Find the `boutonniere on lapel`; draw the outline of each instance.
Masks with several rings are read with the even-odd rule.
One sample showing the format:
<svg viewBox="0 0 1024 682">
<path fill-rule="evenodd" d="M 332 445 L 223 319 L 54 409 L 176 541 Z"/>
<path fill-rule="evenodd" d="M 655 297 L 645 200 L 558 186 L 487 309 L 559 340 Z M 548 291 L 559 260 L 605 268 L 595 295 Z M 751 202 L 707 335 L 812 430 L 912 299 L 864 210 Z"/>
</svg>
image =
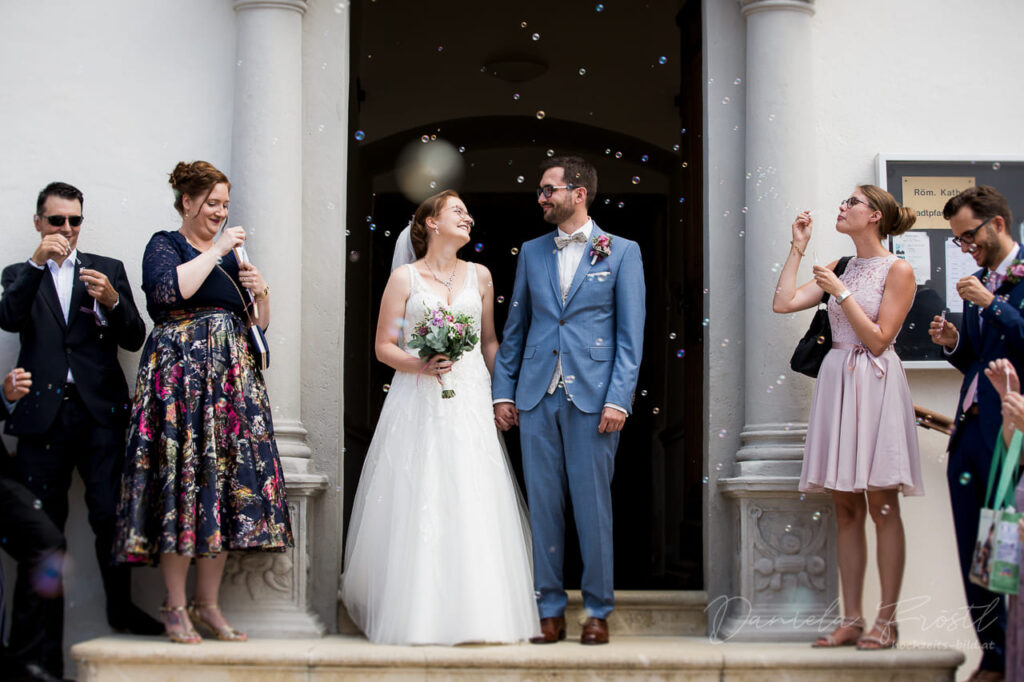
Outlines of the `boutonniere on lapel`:
<svg viewBox="0 0 1024 682">
<path fill-rule="evenodd" d="M 1024 260 L 1020 259 L 1014 259 L 1007 271 L 1005 282 L 1014 285 L 1020 282 L 1024 277 Z"/>
<path fill-rule="evenodd" d="M 610 246 L 611 246 L 612 237 L 605 234 L 594 237 L 591 241 L 591 267 L 600 259 L 603 259 L 609 256 L 611 252 Z"/>
</svg>

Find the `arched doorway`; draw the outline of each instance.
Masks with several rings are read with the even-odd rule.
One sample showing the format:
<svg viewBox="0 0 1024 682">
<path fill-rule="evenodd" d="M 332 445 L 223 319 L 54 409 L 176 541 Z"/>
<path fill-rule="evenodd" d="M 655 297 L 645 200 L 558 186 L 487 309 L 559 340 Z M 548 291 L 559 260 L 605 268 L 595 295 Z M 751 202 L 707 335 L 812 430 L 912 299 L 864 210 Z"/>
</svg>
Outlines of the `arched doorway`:
<svg viewBox="0 0 1024 682">
<path fill-rule="evenodd" d="M 534 201 L 538 162 L 550 152 L 581 154 L 598 166 L 599 190 L 590 214 L 604 229 L 637 241 L 642 248 L 648 291 L 644 357 L 634 410 L 619 447 L 614 488 L 617 589 L 697 589 L 702 587 L 701 484 L 703 443 L 702 253 L 700 30 L 699 2 L 678 2 L 672 7 L 634 13 L 628 21 L 672 39 L 662 55 L 674 67 L 659 71 L 663 64 L 643 64 L 645 78 L 653 77 L 667 98 L 657 116 L 648 114 L 644 103 L 598 98 L 612 111 L 601 117 L 591 110 L 592 98 L 558 91 L 559 78 L 531 94 L 532 83 L 497 83 L 511 93 L 506 102 L 489 102 L 493 77 L 478 70 L 503 49 L 455 40 L 461 27 L 423 14 L 410 18 L 407 5 L 400 18 L 369 5 L 353 14 L 351 127 L 365 138 L 352 144 L 350 152 L 345 360 L 345 523 L 391 370 L 373 360 L 372 339 L 380 297 L 389 274 L 394 240 L 415 207 L 397 191 L 391 173 L 401 149 L 424 135 L 436 135 L 464 149 L 467 174 L 459 190 L 478 222 L 465 256 L 490 268 L 498 297 L 510 293 L 515 267 L 514 247 L 547 230 Z M 643 31 L 626 28 L 627 39 L 614 44 L 583 32 L 564 31 L 565 40 L 594 40 L 595 45 L 581 48 L 575 60 L 595 66 L 573 68 L 598 93 L 620 90 L 630 74 L 600 66 L 647 45 Z M 406 55 L 433 30 L 429 44 L 460 54 L 451 76 L 427 70 L 410 81 L 410 62 L 381 47 L 401 47 Z M 411 105 L 400 111 L 370 105 L 394 96 L 378 94 L 401 81 L 409 88 L 402 99 Z M 552 54 L 523 52 L 520 59 L 567 72 L 557 49 Z M 416 107 L 415 102 L 450 96 L 450 110 L 464 115 L 427 119 L 437 103 Z M 572 11 L 545 6 L 544 15 L 551 26 L 563 26 L 553 14 L 572 22 Z M 567 584 L 579 581 L 579 558 L 568 552 L 566 570 Z M 511 31 L 496 30 L 490 41 L 520 41 L 519 20 Z M 543 118 L 517 104 L 529 96 L 549 109 Z M 506 436 L 514 468 L 520 469 L 517 433 Z M 372 136 L 383 110 L 396 130 Z M 597 17 L 593 31 L 614 31 L 615 17 Z M 457 88 L 459 79 L 483 78 L 476 93 Z M 640 125 L 616 125 L 634 106 Z M 507 314 L 507 303 L 496 304 L 499 333 Z M 655 125 L 672 127 L 657 134 L 638 134 Z M 486 33 L 490 19 L 480 21 L 480 33 Z"/>
</svg>

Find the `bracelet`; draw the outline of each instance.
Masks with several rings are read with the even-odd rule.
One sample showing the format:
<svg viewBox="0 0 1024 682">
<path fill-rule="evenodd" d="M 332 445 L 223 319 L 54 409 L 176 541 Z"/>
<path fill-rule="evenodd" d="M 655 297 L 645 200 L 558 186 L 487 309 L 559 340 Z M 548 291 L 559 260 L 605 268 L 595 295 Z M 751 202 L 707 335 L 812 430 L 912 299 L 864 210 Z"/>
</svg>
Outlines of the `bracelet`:
<svg viewBox="0 0 1024 682">
<path fill-rule="evenodd" d="M 791 244 L 793 250 L 795 250 L 801 257 L 805 257 L 805 252 L 801 250 L 795 245 L 794 241 L 791 240 L 790 244 Z"/>
<path fill-rule="evenodd" d="M 270 293 L 270 289 L 269 285 L 265 285 L 264 289 L 259 293 L 254 295 L 254 300 L 259 302 L 265 299 Z"/>
<path fill-rule="evenodd" d="M 839 295 L 835 297 L 836 303 L 840 305 L 846 300 L 852 296 L 852 293 L 848 289 L 844 289 Z"/>
</svg>

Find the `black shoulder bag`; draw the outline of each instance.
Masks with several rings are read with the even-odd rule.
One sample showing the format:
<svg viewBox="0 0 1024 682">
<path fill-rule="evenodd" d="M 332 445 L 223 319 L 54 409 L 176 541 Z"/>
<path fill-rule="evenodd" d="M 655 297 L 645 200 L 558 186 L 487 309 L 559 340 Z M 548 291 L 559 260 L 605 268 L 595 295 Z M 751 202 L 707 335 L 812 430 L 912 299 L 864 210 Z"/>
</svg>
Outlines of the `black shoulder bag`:
<svg viewBox="0 0 1024 682">
<path fill-rule="evenodd" d="M 829 294 L 824 293 L 808 330 L 798 343 L 790 361 L 790 367 L 794 371 L 816 378 L 825 356 L 831 348 L 832 334 L 827 309 Z M 834 273 L 837 277 L 842 275 L 851 257 L 847 256 L 840 259 L 835 266 Z"/>
</svg>

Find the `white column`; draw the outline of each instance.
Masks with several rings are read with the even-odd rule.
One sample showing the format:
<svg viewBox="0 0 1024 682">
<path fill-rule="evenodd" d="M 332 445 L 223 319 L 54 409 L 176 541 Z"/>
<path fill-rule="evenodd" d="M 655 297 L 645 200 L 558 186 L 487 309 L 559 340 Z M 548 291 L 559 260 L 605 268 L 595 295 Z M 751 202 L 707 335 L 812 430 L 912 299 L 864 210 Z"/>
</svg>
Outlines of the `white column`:
<svg viewBox="0 0 1024 682">
<path fill-rule="evenodd" d="M 271 369 L 266 373 L 278 446 L 286 473 L 306 473 L 311 452 L 300 417 L 302 200 L 302 22 L 306 0 L 234 0 L 237 31 L 237 47 L 231 177 L 232 185 L 232 224 L 243 224 L 249 233 L 248 251 L 271 287 L 272 321 L 267 333 L 271 348 Z"/>
<path fill-rule="evenodd" d="M 729 616 L 718 634 L 751 639 L 805 639 L 817 630 L 820 623 L 804 621 L 822 616 L 836 596 L 832 507 L 825 496 L 800 496 L 797 489 L 812 384 L 791 372 L 787 363 L 795 343 L 793 327 L 771 311 L 771 298 L 779 276 L 775 263 L 783 261 L 789 249 L 790 227 L 797 209 L 815 198 L 816 164 L 813 121 L 810 116 L 813 0 L 739 0 L 746 23 L 746 203 L 748 207 L 745 246 L 745 424 L 732 477 L 718 481 L 723 493 L 735 499 L 741 540 L 735 563 L 735 584 L 741 596 L 729 604 Z"/>
<path fill-rule="evenodd" d="M 313 535 L 309 522 L 314 497 L 328 485 L 325 477 L 309 472 L 311 452 L 301 420 L 302 272 L 302 26 L 306 0 L 234 0 L 237 39 L 231 173 L 232 189 L 232 224 L 242 224 L 248 231 L 247 251 L 271 287 L 272 320 L 267 333 L 271 348 L 271 367 L 266 375 L 276 438 L 284 470 L 296 547 L 284 554 L 234 553 L 229 558 L 222 589 L 222 603 L 237 624 L 254 636 L 305 637 L 321 635 L 326 628 L 310 608 L 310 572 Z"/>
</svg>

